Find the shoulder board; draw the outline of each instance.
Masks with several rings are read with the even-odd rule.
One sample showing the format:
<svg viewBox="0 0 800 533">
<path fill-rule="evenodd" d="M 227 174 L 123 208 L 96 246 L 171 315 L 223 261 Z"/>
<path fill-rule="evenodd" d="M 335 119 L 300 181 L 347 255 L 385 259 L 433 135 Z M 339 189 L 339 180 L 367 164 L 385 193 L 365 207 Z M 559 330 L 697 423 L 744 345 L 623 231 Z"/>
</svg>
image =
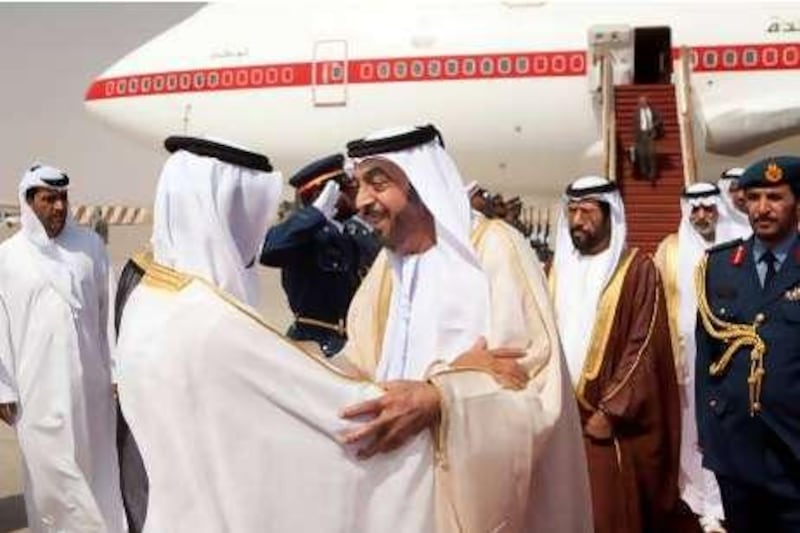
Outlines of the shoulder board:
<svg viewBox="0 0 800 533">
<path fill-rule="evenodd" d="M 739 238 L 718 244 L 708 249 L 706 253 L 711 254 L 720 251 L 728 250 L 744 243 L 743 239 Z"/>
</svg>

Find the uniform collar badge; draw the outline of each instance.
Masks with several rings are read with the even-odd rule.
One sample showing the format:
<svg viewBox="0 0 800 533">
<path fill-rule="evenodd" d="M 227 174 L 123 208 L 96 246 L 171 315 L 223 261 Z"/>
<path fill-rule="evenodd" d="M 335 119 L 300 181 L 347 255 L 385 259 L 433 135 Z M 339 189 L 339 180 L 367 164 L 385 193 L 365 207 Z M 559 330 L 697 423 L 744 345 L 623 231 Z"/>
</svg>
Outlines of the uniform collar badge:
<svg viewBox="0 0 800 533">
<path fill-rule="evenodd" d="M 767 166 L 764 173 L 764 177 L 767 182 L 771 183 L 775 183 L 780 182 L 783 178 L 783 170 L 774 162 L 770 162 Z"/>
<path fill-rule="evenodd" d="M 730 256 L 730 264 L 734 266 L 741 266 L 744 261 L 746 253 L 743 245 L 738 245 L 733 251 Z"/>
</svg>

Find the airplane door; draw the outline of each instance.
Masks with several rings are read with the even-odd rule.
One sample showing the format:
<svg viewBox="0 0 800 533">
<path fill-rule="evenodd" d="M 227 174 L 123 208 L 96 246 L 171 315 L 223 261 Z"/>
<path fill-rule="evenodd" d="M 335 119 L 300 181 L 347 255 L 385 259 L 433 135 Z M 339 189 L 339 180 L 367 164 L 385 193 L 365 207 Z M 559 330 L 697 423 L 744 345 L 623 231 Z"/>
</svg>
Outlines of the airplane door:
<svg viewBox="0 0 800 533">
<path fill-rule="evenodd" d="M 314 57 L 312 75 L 312 99 L 314 107 L 345 106 L 347 101 L 348 62 L 347 55 L 347 42 L 343 40 L 321 40 L 314 43 Z"/>
<path fill-rule="evenodd" d="M 672 71 L 671 40 L 671 31 L 669 27 L 644 27 L 634 29 L 634 84 L 669 84 Z"/>
</svg>

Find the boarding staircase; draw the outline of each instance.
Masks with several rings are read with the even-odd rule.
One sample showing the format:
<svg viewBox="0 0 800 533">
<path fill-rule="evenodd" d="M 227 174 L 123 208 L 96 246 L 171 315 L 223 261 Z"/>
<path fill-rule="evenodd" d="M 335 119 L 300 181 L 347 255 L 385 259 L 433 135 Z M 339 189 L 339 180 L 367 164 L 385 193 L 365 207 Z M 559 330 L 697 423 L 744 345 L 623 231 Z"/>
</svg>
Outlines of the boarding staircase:
<svg viewBox="0 0 800 533">
<path fill-rule="evenodd" d="M 679 196 L 684 185 L 684 178 L 681 147 L 674 86 L 670 84 L 660 85 L 637 85 L 617 86 L 615 92 L 615 110 L 617 129 L 617 149 L 618 181 L 625 205 L 629 244 L 653 254 L 658 244 L 667 234 L 676 231 L 680 220 Z M 663 135 L 655 141 L 655 147 L 658 173 L 653 181 L 636 177 L 636 168 L 631 162 L 627 153 L 628 148 L 634 146 L 636 141 L 634 128 L 638 99 L 642 95 L 647 97 L 651 108 L 660 113 L 663 121 Z"/>
<path fill-rule="evenodd" d="M 607 153 L 606 160 L 609 175 L 617 181 L 624 199 L 627 223 L 628 243 L 648 253 L 654 253 L 659 243 L 667 234 L 677 231 L 680 219 L 680 194 L 686 183 L 691 183 L 695 181 L 694 145 L 692 130 L 688 55 L 680 54 L 679 59 L 680 70 L 676 74 L 676 84 L 642 85 L 618 85 L 603 92 L 610 95 L 608 113 L 613 114 L 606 121 L 609 131 L 606 137 Z M 637 175 L 635 167 L 628 155 L 629 148 L 635 145 L 636 135 L 634 118 L 640 96 L 647 96 L 650 107 L 660 113 L 663 123 L 663 135 L 655 141 L 658 171 L 656 179 L 651 181 Z"/>
</svg>

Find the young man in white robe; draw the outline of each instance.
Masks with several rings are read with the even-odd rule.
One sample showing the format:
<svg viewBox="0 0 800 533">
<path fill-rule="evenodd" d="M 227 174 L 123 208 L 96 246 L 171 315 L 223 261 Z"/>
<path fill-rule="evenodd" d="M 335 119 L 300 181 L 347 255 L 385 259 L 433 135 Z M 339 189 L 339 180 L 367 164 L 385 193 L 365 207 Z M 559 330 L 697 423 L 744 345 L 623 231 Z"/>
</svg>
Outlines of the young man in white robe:
<svg viewBox="0 0 800 533">
<path fill-rule="evenodd" d="M 107 328 L 108 304 L 108 258 L 102 241 L 96 234 L 76 226 L 69 213 L 67 192 L 70 179 L 58 169 L 38 164 L 26 171 L 18 188 L 22 229 L 0 245 L 0 414 L 16 430 L 23 462 L 25 497 L 29 528 L 35 532 L 119 532 L 125 530 L 115 444 L 115 418 Z"/>
<path fill-rule="evenodd" d="M 732 224 L 727 220 L 720 189 L 715 185 L 708 183 L 695 183 L 685 188 L 680 199 L 682 217 L 677 233 L 670 234 L 659 244 L 654 260 L 663 278 L 669 323 L 681 401 L 681 436 L 679 486 L 682 499 L 696 516 L 704 532 L 724 532 L 721 523 L 724 517 L 720 491 L 713 472 L 702 467 L 702 455 L 699 447 L 695 411 L 694 376 L 696 353 L 695 337 L 696 319 L 698 311 L 695 284 L 695 269 L 707 249 L 727 240 Z"/>
<path fill-rule="evenodd" d="M 718 241 L 723 242 L 737 238 L 748 239 L 752 234 L 752 229 L 748 218 L 744 192 L 739 186 L 738 181 L 744 172 L 744 168 L 738 167 L 733 167 L 722 172 L 716 186 L 720 189 L 720 212 L 726 221 L 726 228 Z"/>
</svg>

